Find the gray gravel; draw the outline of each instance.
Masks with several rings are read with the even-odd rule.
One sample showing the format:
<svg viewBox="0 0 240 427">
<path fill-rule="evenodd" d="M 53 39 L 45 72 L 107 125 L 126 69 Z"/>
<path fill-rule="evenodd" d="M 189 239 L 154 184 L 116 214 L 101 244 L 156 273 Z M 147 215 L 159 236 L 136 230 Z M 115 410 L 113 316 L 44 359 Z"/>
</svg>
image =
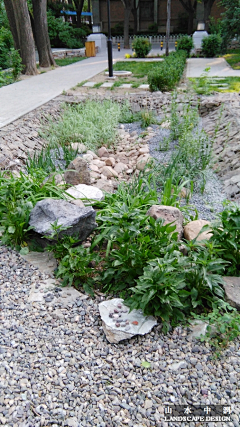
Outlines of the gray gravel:
<svg viewBox="0 0 240 427">
<path fill-rule="evenodd" d="M 117 345 L 108 344 L 102 329 L 97 305 L 104 297 L 100 295 L 94 300 L 84 295 L 66 308 L 61 307 L 57 301 L 51 309 L 48 303 L 27 303 L 31 283 L 38 287 L 39 281 L 48 277 L 26 262 L 17 253 L 2 246 L 0 256 L 1 325 L 0 330 L 0 424 L 8 427 L 69 426 L 87 426 L 101 427 L 120 426 L 143 427 L 147 426 L 168 427 L 163 420 L 163 405 L 167 403 L 176 403 L 231 404 L 233 409 L 232 422 L 223 424 L 207 423 L 206 426 L 239 426 L 240 404 L 240 391 L 238 386 L 240 379 L 240 349 L 238 340 L 230 345 L 219 360 L 213 360 L 209 345 L 190 340 L 187 329 L 177 328 L 165 336 L 161 332 L 161 325 L 157 326 L 149 335 L 136 337 Z M 151 362 L 151 369 L 143 369 L 140 364 L 144 360 Z M 169 423 L 170 427 L 174 426 L 185 427 L 185 423 Z M 179 367 L 175 362 L 182 362 Z"/>
<path fill-rule="evenodd" d="M 194 193 L 189 203 L 198 210 L 199 219 L 212 220 L 216 218 L 216 214 L 223 210 L 223 202 L 226 198 L 222 184 L 217 175 L 209 167 L 204 173 L 206 183 L 203 195 L 201 192 L 201 184 L 200 179 L 198 182 L 194 182 Z M 156 125 L 150 125 L 154 129 L 155 135 L 149 141 L 148 143 L 151 156 L 157 160 L 160 164 L 168 162 L 176 146 L 177 141 L 171 142 L 168 151 L 159 151 L 159 145 L 161 141 L 162 143 L 164 138 L 168 138 L 170 134 L 169 130 Z M 137 131 L 138 135 L 139 134 L 145 131 L 142 129 L 140 123 L 133 123 L 124 125 L 129 132 Z"/>
</svg>

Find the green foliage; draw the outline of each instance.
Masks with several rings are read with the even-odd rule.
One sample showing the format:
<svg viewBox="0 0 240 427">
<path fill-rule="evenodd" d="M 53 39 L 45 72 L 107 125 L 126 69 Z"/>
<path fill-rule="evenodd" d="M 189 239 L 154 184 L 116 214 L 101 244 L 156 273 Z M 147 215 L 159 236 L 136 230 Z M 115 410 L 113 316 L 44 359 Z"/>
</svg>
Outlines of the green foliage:
<svg viewBox="0 0 240 427">
<path fill-rule="evenodd" d="M 16 81 L 21 73 L 23 69 L 22 60 L 18 51 L 13 48 L 10 49 L 9 60 L 9 64 L 12 69 L 12 74 L 14 81 Z"/>
<path fill-rule="evenodd" d="M 59 66 L 65 66 L 70 65 L 72 64 L 83 60 L 87 58 L 85 57 L 67 57 L 65 58 L 59 59 L 55 59 L 56 64 Z"/>
<path fill-rule="evenodd" d="M 186 59 L 187 55 L 185 51 L 179 51 L 177 52 L 171 52 L 169 56 L 165 58 L 163 62 L 159 63 L 157 67 L 148 73 L 148 81 L 151 91 L 165 91 L 172 90 L 181 78 L 185 67 Z"/>
<path fill-rule="evenodd" d="M 194 47 L 194 46 L 193 42 L 192 37 L 186 36 L 184 36 L 179 39 L 181 40 L 178 40 L 177 48 L 176 50 L 178 51 L 183 50 L 187 52 L 187 56 L 189 57 L 191 51 Z"/>
<path fill-rule="evenodd" d="M 210 67 L 209 67 L 204 70 L 205 71 L 201 74 L 200 78 L 194 79 L 188 79 L 193 82 L 193 87 L 196 93 L 202 95 L 208 95 L 212 93 L 211 84 L 211 80 L 209 77 Z"/>
<path fill-rule="evenodd" d="M 149 109 L 145 109 L 140 112 L 140 116 L 141 124 L 142 128 L 146 128 L 152 124 L 157 124 L 158 122 L 157 120 L 155 111 Z"/>
<path fill-rule="evenodd" d="M 10 67 L 9 56 L 9 52 L 12 47 L 13 49 L 13 40 L 11 32 L 9 28 L 4 27 L 0 27 L 0 68 L 6 69 Z"/>
<path fill-rule="evenodd" d="M 215 349 L 215 353 L 216 357 L 220 357 L 222 349 L 226 348 L 228 344 L 238 338 L 240 334 L 240 315 L 237 310 L 232 307 L 229 304 L 225 303 L 220 307 L 215 306 L 211 312 L 205 315 L 198 316 L 194 315 L 195 318 L 202 320 L 209 323 L 206 335 L 201 337 L 201 342 L 207 342 Z"/>
<path fill-rule="evenodd" d="M 132 73 L 134 78 L 140 79 L 145 77 L 148 73 L 150 71 L 156 68 L 158 68 L 159 64 L 158 62 L 152 62 L 138 61 L 140 62 L 134 61 L 120 61 L 113 65 L 114 72 L 115 71 L 123 71 L 121 70 L 133 72 Z"/>
<path fill-rule="evenodd" d="M 48 22 L 48 27 L 49 35 L 52 47 L 66 47 L 71 49 L 74 48 L 79 48 L 84 47 L 83 40 L 86 36 L 86 31 L 81 28 L 74 28 L 70 23 L 63 21 L 61 17 L 56 18 L 51 11 L 47 12 Z"/>
<path fill-rule="evenodd" d="M 26 175 L 20 172 L 20 177 L 15 177 L 8 171 L 0 173 L 0 221 L 1 231 L 3 234 L 1 238 L 2 242 L 6 244 L 12 244 L 18 246 L 22 244 L 28 230 L 28 223 L 30 212 L 37 202 L 48 197 L 55 198 L 65 198 L 64 193 L 50 182 L 43 182 L 47 175 L 44 171 L 36 170 L 34 174 L 30 175 Z"/>
<path fill-rule="evenodd" d="M 217 56 L 221 52 L 222 40 L 221 36 L 218 34 L 212 34 L 208 36 L 203 38 L 202 43 L 202 51 L 205 57 L 209 58 Z"/>
<path fill-rule="evenodd" d="M 221 257 L 225 260 L 229 262 L 225 269 L 225 275 L 230 276 L 240 276 L 240 208 L 238 204 L 230 203 L 226 205 L 224 210 L 219 214 L 218 221 L 212 228 L 212 235 L 211 239 L 222 251 Z"/>
<path fill-rule="evenodd" d="M 45 147 L 39 152 L 34 152 L 33 156 L 28 155 L 28 160 L 27 158 L 26 166 L 28 173 L 37 169 L 45 171 L 47 173 L 55 172 L 55 171 L 63 169 L 54 159 L 55 158 L 56 160 L 61 159 L 65 165 L 65 169 L 70 163 L 70 162 L 76 158 L 78 154 L 78 150 L 75 150 L 70 146 L 65 145 L 61 146 L 50 144 Z"/>
<path fill-rule="evenodd" d="M 145 58 L 151 50 L 151 45 L 148 39 L 140 37 L 133 39 L 132 47 L 135 51 L 137 57 L 140 58 Z"/>
<path fill-rule="evenodd" d="M 235 37 L 239 37 L 240 33 L 240 21 L 239 23 L 240 7 L 239 0 L 221 0 L 221 4 L 224 8 L 224 12 L 221 17 L 222 20 L 221 25 L 221 33 L 223 40 L 223 47 L 226 48 L 231 40 Z"/>
<path fill-rule="evenodd" d="M 82 142 L 86 144 L 89 149 L 95 149 L 104 144 L 108 145 L 115 141 L 116 132 L 121 114 L 121 106 L 109 100 L 97 101 L 88 100 L 75 106 L 66 106 L 61 117 L 57 122 L 50 120 L 49 124 L 46 130 L 42 130 L 42 134 L 52 145 L 68 145 L 72 142 Z"/>
</svg>

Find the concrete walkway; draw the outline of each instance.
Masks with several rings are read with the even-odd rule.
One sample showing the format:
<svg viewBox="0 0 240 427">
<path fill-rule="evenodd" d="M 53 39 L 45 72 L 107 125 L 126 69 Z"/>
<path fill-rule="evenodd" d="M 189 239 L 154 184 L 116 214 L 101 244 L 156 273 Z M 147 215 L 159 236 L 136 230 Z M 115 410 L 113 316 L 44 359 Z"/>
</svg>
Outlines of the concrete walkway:
<svg viewBox="0 0 240 427">
<path fill-rule="evenodd" d="M 205 69 L 210 67 L 209 77 L 240 77 L 240 70 L 233 70 L 224 58 L 191 58 L 187 60 L 187 69 L 186 78 L 196 78 L 201 76 Z"/>
<path fill-rule="evenodd" d="M 68 90 L 83 81 L 89 79 L 108 68 L 107 53 L 100 53 L 95 57 L 86 59 L 71 65 L 60 67 L 52 71 L 34 76 L 8 86 L 0 87 L 0 128 L 10 123 L 61 94 L 64 90 Z M 115 50 L 113 52 L 114 63 L 118 59 L 124 59 L 125 53 L 132 53 L 132 51 L 123 50 L 119 52 Z"/>
</svg>

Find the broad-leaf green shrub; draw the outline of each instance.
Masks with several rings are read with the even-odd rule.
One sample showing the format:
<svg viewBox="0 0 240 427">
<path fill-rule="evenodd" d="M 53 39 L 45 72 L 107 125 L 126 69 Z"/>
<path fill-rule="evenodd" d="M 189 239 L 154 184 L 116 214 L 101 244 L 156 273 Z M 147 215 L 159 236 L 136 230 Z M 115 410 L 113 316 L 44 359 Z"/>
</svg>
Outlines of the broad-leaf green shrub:
<svg viewBox="0 0 240 427">
<path fill-rule="evenodd" d="M 214 57 L 217 55 L 221 53 L 222 39 L 220 35 L 218 34 L 212 34 L 208 36 L 203 38 L 202 43 L 202 51 L 205 57 L 209 58 Z"/>
<path fill-rule="evenodd" d="M 18 246 L 23 243 L 28 229 L 28 223 L 30 212 L 37 202 L 48 197 L 62 199 L 60 198 L 65 198 L 64 191 L 60 190 L 55 184 L 54 181 L 43 182 L 48 174 L 41 170 L 36 170 L 32 175 L 26 175 L 20 172 L 20 177 L 15 177 L 9 171 L 0 172 L 0 224 L 2 235 L 1 239 L 3 243 Z"/>
<path fill-rule="evenodd" d="M 225 269 L 225 275 L 230 276 L 240 276 L 240 206 L 233 203 L 231 203 L 226 205 L 225 209 L 220 213 L 218 218 L 218 222 L 211 226 L 212 234 L 211 240 L 222 250 L 221 257 L 225 260 L 229 262 Z"/>
<path fill-rule="evenodd" d="M 83 40 L 86 36 L 86 31 L 80 28 L 75 28 L 69 23 L 63 21 L 61 17 L 57 19 L 50 11 L 47 13 L 48 19 L 48 30 L 52 48 L 53 47 L 67 47 L 71 49 L 74 48 L 80 48 L 84 46 Z"/>
<path fill-rule="evenodd" d="M 151 91 L 165 91 L 172 90 L 175 86 L 180 80 L 182 76 L 185 66 L 187 55 L 186 51 L 180 51 L 176 52 L 171 52 L 169 56 L 165 58 L 163 62 L 159 63 L 158 67 L 154 68 L 153 70 L 148 73 L 148 81 Z"/>
<path fill-rule="evenodd" d="M 183 50 L 187 52 L 187 56 L 189 57 L 191 51 L 194 47 L 194 46 L 193 42 L 192 37 L 187 36 L 183 36 L 179 41 L 178 39 L 177 47 L 177 51 Z"/>
<path fill-rule="evenodd" d="M 10 49 L 13 48 L 13 40 L 12 35 L 10 29 L 1 26 L 0 31 L 0 68 L 1 68 L 5 69 L 10 67 L 9 56 Z"/>
<path fill-rule="evenodd" d="M 140 58 L 145 58 L 151 50 L 151 45 L 148 39 L 142 37 L 138 37 L 133 40 L 132 47 L 135 51 L 137 57 Z"/>
</svg>

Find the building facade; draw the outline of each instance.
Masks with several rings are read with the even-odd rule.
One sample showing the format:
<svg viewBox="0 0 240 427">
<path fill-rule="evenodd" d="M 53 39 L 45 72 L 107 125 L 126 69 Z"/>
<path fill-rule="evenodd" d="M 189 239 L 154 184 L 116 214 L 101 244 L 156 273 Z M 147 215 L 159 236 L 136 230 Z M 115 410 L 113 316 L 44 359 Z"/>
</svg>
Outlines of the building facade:
<svg viewBox="0 0 240 427">
<path fill-rule="evenodd" d="M 137 14 L 137 32 L 147 32 L 149 28 L 152 24 L 156 24 L 155 27 L 158 28 L 158 33 L 165 33 L 166 29 L 167 9 L 167 0 L 136 0 L 138 5 Z M 187 33 L 187 26 L 188 16 L 186 11 L 179 0 L 172 0 L 171 5 L 171 33 Z M 107 32 L 107 0 L 92 0 L 93 21 L 94 25 L 100 26 L 100 31 Z M 121 0 L 110 0 L 111 27 L 119 26 L 123 25 L 124 19 L 124 7 Z M 196 29 L 197 23 L 203 21 L 203 4 L 198 3 L 197 8 L 196 15 L 194 19 L 194 30 Z M 216 0 L 212 8 L 211 15 L 216 19 L 220 17 L 223 10 L 220 6 L 220 0 Z M 133 32 L 134 24 L 134 19 L 131 13 L 130 24 L 130 28 Z"/>
</svg>

